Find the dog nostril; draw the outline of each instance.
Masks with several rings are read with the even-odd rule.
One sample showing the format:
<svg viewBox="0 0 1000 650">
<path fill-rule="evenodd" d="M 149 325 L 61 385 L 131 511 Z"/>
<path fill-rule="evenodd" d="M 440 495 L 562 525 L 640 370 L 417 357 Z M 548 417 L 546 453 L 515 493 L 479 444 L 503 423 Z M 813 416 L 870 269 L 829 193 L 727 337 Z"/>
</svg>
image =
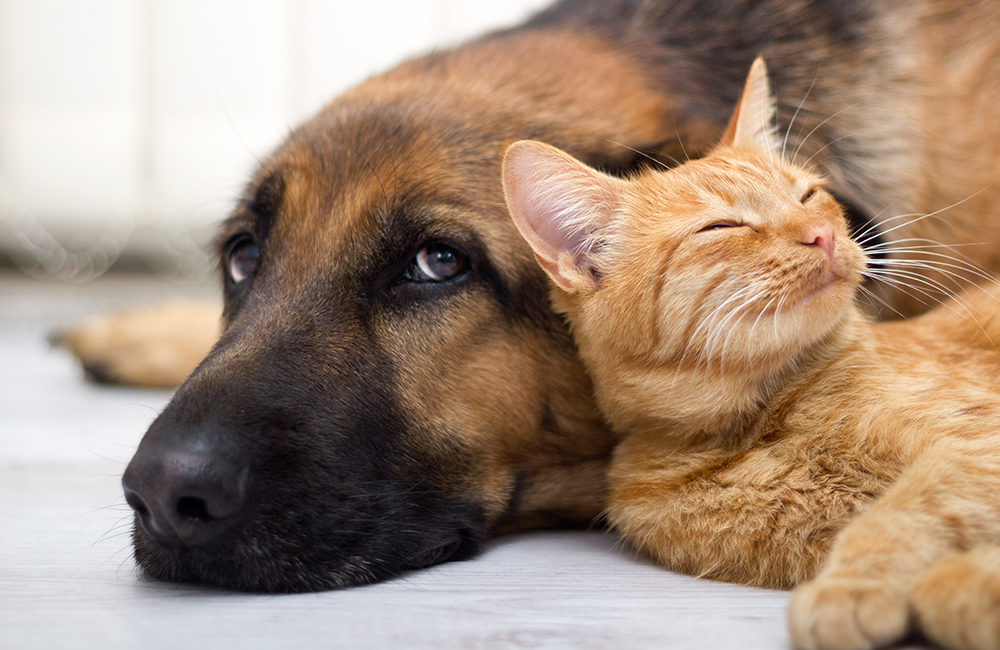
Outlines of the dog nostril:
<svg viewBox="0 0 1000 650">
<path fill-rule="evenodd" d="M 190 547 L 209 544 L 218 540 L 238 525 L 241 519 L 239 515 L 245 503 L 249 479 L 249 469 L 238 454 L 227 454 L 224 449 L 212 446 L 201 437 L 191 434 L 191 438 L 184 438 L 171 444 L 157 442 L 141 444 L 123 476 L 122 482 L 127 502 L 134 510 L 141 530 L 157 542 L 169 545 Z"/>
<path fill-rule="evenodd" d="M 183 517 L 206 522 L 215 519 L 209 511 L 206 502 L 202 499 L 195 497 L 182 497 L 178 499 L 176 506 L 177 512 Z"/>
<path fill-rule="evenodd" d="M 149 508 L 140 496 L 135 492 L 131 490 L 126 490 L 125 495 L 127 504 L 140 516 L 147 516 L 149 513 Z"/>
</svg>

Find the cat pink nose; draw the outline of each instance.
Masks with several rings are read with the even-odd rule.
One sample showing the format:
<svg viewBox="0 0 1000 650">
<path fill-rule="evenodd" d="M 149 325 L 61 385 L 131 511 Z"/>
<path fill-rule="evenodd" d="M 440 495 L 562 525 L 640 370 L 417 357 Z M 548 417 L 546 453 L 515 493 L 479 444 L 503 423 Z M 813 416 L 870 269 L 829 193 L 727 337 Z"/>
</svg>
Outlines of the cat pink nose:
<svg viewBox="0 0 1000 650">
<path fill-rule="evenodd" d="M 808 246 L 816 246 L 823 250 L 829 258 L 833 258 L 835 242 L 835 233 L 832 225 L 828 223 L 811 226 L 805 231 L 801 239 L 801 243 Z"/>
</svg>

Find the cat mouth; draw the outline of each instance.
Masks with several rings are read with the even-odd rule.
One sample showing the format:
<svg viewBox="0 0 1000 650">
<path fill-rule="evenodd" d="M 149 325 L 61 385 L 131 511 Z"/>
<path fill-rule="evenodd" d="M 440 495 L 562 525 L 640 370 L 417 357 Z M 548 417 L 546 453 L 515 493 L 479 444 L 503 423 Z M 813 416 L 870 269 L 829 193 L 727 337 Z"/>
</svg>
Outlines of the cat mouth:
<svg viewBox="0 0 1000 650">
<path fill-rule="evenodd" d="M 839 295 L 845 284 L 852 282 L 852 274 L 840 260 L 833 258 L 829 263 L 809 274 L 808 280 L 803 283 L 797 299 L 790 302 L 800 308 L 805 308 L 810 305 L 828 298 L 835 300 L 842 300 L 843 296 Z"/>
</svg>

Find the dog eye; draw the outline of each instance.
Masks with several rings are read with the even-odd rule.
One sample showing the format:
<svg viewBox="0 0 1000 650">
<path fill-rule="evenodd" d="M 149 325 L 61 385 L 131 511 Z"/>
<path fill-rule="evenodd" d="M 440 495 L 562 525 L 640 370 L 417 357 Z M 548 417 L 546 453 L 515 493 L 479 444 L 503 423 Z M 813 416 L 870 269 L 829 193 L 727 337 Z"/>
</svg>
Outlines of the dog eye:
<svg viewBox="0 0 1000 650">
<path fill-rule="evenodd" d="M 260 253 L 256 242 L 250 235 L 244 235 L 239 237 L 230 245 L 226 260 L 226 268 L 230 277 L 235 284 L 243 282 L 252 276 L 257 267 Z"/>
<path fill-rule="evenodd" d="M 422 248 L 417 254 L 407 274 L 408 278 L 414 281 L 435 282 L 442 282 L 454 279 L 465 273 L 468 267 L 468 258 L 457 250 L 449 246 L 438 243 L 432 243 Z"/>
</svg>

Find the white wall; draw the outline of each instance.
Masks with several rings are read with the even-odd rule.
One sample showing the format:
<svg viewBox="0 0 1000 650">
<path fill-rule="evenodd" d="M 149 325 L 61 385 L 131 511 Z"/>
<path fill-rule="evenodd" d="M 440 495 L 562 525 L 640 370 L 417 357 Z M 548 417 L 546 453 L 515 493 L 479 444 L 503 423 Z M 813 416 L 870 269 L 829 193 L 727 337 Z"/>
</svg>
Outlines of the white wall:
<svg viewBox="0 0 1000 650">
<path fill-rule="evenodd" d="M 35 274 L 84 280 L 102 272 L 122 251 L 145 255 L 165 269 L 198 275 L 205 270 L 203 252 L 216 223 L 224 217 L 256 161 L 277 144 L 289 129 L 339 92 L 406 57 L 521 20 L 550 0 L 48 0 L 0 0 L 0 250 Z"/>
</svg>

